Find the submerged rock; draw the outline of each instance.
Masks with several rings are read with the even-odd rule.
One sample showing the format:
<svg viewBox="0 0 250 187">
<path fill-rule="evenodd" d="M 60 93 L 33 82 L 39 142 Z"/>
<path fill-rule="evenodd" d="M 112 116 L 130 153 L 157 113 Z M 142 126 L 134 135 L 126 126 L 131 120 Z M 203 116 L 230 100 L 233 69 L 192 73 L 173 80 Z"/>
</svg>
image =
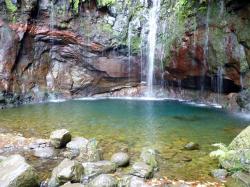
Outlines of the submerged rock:
<svg viewBox="0 0 250 187">
<path fill-rule="evenodd" d="M 151 166 L 155 169 L 157 170 L 158 166 L 158 164 L 156 158 L 156 154 L 157 156 L 156 150 L 152 149 L 150 149 L 144 148 L 140 156 L 141 160 L 147 164 Z"/>
<path fill-rule="evenodd" d="M 117 187 L 118 185 L 118 184 L 117 180 L 113 177 L 109 175 L 105 174 L 102 174 L 93 179 L 89 185 L 89 187 Z"/>
<path fill-rule="evenodd" d="M 52 145 L 56 148 L 60 148 L 65 147 L 67 143 L 71 141 L 71 135 L 69 131 L 65 129 L 61 129 L 59 130 L 53 131 L 50 136 L 50 140 Z"/>
<path fill-rule="evenodd" d="M 246 149 L 250 149 L 250 126 L 249 126 L 246 128 L 235 138 L 233 140 L 228 147 L 228 149 L 233 150 Z"/>
<path fill-rule="evenodd" d="M 200 147 L 198 143 L 190 142 L 184 146 L 184 149 L 189 150 L 199 150 Z"/>
<path fill-rule="evenodd" d="M 87 162 L 82 164 L 84 168 L 84 171 L 85 177 L 89 178 L 100 174 L 105 174 L 112 173 L 116 171 L 116 165 L 110 161 L 108 161 L 102 160 L 104 161 L 92 162 Z"/>
<path fill-rule="evenodd" d="M 147 186 L 143 178 L 142 178 L 135 176 L 130 175 L 126 175 L 124 176 L 120 179 L 119 184 L 118 186 L 121 187 L 145 187 Z"/>
<path fill-rule="evenodd" d="M 76 159 L 81 162 L 94 162 L 102 160 L 102 154 L 101 150 L 98 145 L 98 142 L 94 139 L 92 139 L 88 141 L 86 148 L 80 150 L 80 154 Z"/>
<path fill-rule="evenodd" d="M 81 179 L 84 173 L 84 170 L 83 165 L 76 161 L 72 161 L 68 159 L 64 159 L 56 168 L 54 168 L 52 172 L 52 176 L 49 182 L 49 187 L 55 187 L 66 183 L 70 181 L 71 182 L 80 182 Z"/>
<path fill-rule="evenodd" d="M 37 174 L 34 168 L 27 164 L 25 160 L 22 156 L 18 155 L 13 155 L 3 160 L 0 164 L 0 186 L 3 187 L 38 187 L 39 185 L 39 179 Z"/>
<path fill-rule="evenodd" d="M 113 156 L 112 154 L 111 161 L 117 165 L 119 167 L 127 166 L 129 163 L 130 158 L 128 154 L 127 153 L 119 152 L 120 153 L 115 153 Z"/>
<path fill-rule="evenodd" d="M 142 178 L 152 178 L 153 176 L 153 167 L 143 162 L 136 162 L 132 167 L 131 174 Z"/>
</svg>

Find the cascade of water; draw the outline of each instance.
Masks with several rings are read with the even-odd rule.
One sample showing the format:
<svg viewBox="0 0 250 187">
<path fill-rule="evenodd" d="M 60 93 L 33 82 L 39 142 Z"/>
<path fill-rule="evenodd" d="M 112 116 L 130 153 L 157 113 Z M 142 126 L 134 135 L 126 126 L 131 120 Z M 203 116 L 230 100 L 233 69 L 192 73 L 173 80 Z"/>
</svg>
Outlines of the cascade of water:
<svg viewBox="0 0 250 187">
<path fill-rule="evenodd" d="M 140 69 L 141 75 L 141 83 L 143 83 L 144 79 L 143 81 L 144 73 L 144 27 L 143 27 L 141 32 L 141 36 L 140 47 L 141 45 L 140 49 L 140 53 L 141 57 L 140 61 L 140 65 L 141 71 Z"/>
<path fill-rule="evenodd" d="M 205 73 L 208 61 L 209 49 L 209 35 L 210 31 L 209 27 L 210 17 L 210 8 L 211 10 L 210 4 L 210 0 L 208 0 L 207 10 L 206 21 L 206 30 L 205 34 L 204 51 L 204 59 L 202 71 L 201 86 L 201 94 L 203 94 L 205 85 Z"/>
<path fill-rule="evenodd" d="M 224 0 L 220 0 L 219 4 L 220 3 L 219 7 L 220 5 L 220 11 L 219 15 L 222 16 L 223 16 L 225 8 L 225 4 Z"/>
<path fill-rule="evenodd" d="M 149 21 L 148 19 L 149 25 L 148 44 L 148 61 L 147 84 L 147 94 L 145 94 L 149 97 L 152 97 L 153 95 L 153 86 L 154 70 L 155 52 L 157 37 L 157 24 L 159 16 L 160 4 L 160 0 L 154 0 L 152 3 L 153 5 L 149 13 Z"/>
<path fill-rule="evenodd" d="M 217 71 L 217 74 L 216 87 L 217 90 L 216 90 L 218 94 L 218 98 L 217 103 L 219 103 L 221 94 L 223 93 L 223 82 L 224 68 L 221 66 L 220 66 Z"/>
<path fill-rule="evenodd" d="M 132 27 L 131 23 L 129 23 L 128 32 L 128 42 L 127 40 L 128 44 L 127 42 L 128 48 L 128 59 L 129 63 L 128 72 L 129 86 L 131 82 L 131 43 L 132 31 Z"/>
</svg>

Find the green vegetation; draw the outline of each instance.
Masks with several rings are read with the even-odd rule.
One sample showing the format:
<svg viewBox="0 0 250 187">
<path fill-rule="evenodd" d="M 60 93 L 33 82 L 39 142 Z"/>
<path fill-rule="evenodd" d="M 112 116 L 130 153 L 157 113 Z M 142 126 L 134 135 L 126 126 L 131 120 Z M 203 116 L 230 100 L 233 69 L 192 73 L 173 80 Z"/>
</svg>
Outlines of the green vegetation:
<svg viewBox="0 0 250 187">
<path fill-rule="evenodd" d="M 112 5 L 117 1 L 115 0 L 97 0 L 97 3 L 98 7 L 103 7 Z"/>
<path fill-rule="evenodd" d="M 15 13 L 17 11 L 17 7 L 13 4 L 11 0 L 5 0 L 5 2 L 7 9 L 10 13 Z"/>
<path fill-rule="evenodd" d="M 79 6 L 80 0 L 73 0 L 73 9 L 74 13 L 78 14 L 79 8 Z"/>
</svg>

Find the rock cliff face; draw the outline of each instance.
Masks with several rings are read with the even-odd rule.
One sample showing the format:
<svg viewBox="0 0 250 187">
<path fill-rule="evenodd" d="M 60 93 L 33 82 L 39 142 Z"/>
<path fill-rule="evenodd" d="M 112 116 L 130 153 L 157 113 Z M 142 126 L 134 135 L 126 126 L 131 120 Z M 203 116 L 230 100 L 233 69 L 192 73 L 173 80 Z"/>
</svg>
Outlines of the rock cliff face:
<svg viewBox="0 0 250 187">
<path fill-rule="evenodd" d="M 149 12 L 152 6 L 152 0 L 138 0 L 134 1 L 122 0 L 53 0 L 0 0 L 0 90 L 2 94 L 0 98 L 0 103 L 13 103 L 45 100 L 53 96 L 67 98 L 81 96 L 89 96 L 97 94 L 113 92 L 124 88 L 137 86 L 139 82 L 146 80 L 147 72 L 147 65 L 149 22 Z M 217 1 L 198 1 L 176 0 L 172 1 L 162 0 L 159 14 L 155 66 L 155 84 L 163 82 L 167 85 L 179 86 L 190 89 L 206 90 L 224 93 L 239 92 L 244 88 L 249 88 L 250 42 L 250 4 L 246 1 L 225 0 Z"/>
</svg>

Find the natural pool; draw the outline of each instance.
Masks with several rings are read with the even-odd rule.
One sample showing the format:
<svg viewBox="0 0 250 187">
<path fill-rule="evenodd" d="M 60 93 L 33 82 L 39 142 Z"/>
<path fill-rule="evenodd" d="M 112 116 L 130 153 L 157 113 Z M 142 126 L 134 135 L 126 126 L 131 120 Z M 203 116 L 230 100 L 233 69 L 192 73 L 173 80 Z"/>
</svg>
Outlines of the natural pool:
<svg viewBox="0 0 250 187">
<path fill-rule="evenodd" d="M 214 180 L 208 175 L 212 169 L 217 168 L 217 162 L 209 158 L 208 153 L 215 149 L 210 144 L 221 142 L 227 144 L 245 127 L 250 124 L 250 121 L 219 109 L 208 107 L 201 107 L 175 101 L 163 100 L 158 101 L 109 99 L 100 99 L 98 100 L 74 100 L 57 103 L 50 103 L 26 105 L 16 108 L 1 110 L 0 115 L 0 127 L 9 132 L 15 132 L 22 133 L 26 136 L 47 137 L 52 130 L 60 128 L 66 128 L 72 132 L 75 136 L 79 135 L 88 138 L 94 138 L 98 139 L 104 151 L 104 158 L 109 159 L 112 153 L 116 152 L 123 147 L 128 147 L 133 162 L 137 159 L 143 147 L 151 147 L 157 149 L 160 154 L 160 170 L 159 175 L 188 180 Z M 200 144 L 200 150 L 189 151 L 183 150 L 183 146 L 190 141 L 196 142 Z"/>
</svg>

